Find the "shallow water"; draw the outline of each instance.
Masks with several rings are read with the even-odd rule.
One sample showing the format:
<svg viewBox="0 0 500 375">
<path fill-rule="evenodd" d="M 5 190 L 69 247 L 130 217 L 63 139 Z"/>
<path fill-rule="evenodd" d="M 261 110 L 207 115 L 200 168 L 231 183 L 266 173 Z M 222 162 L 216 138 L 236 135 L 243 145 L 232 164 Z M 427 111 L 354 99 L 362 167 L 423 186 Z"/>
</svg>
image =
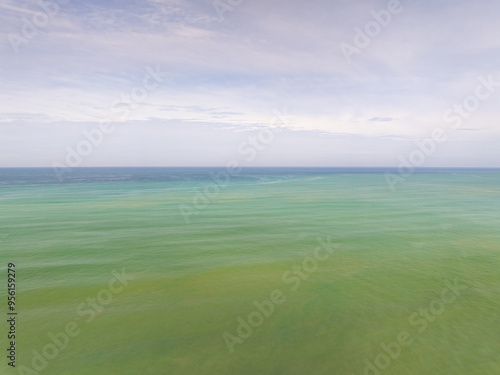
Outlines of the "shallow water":
<svg viewBox="0 0 500 375">
<path fill-rule="evenodd" d="M 118 374 L 346 374 L 438 374 L 500 374 L 500 170 L 422 170 L 391 191 L 381 169 L 247 169 L 217 188 L 208 168 L 110 168 L 102 169 L 75 169 L 60 183 L 50 169 L 0 169 L 0 267 L 5 274 L 8 261 L 16 264 L 18 303 L 17 364 L 51 375 Z M 51 334 L 60 337 L 68 323 L 75 323 L 79 333 L 68 339 L 68 346 L 53 352 Z M 115 277 L 112 272 L 125 273 L 134 279 L 109 284 Z M 1 373 L 13 373 L 4 360 L 0 364 Z M 279 294 L 281 303 L 269 302 L 274 291 Z M 5 302 L 5 282 L 0 297 Z"/>
</svg>

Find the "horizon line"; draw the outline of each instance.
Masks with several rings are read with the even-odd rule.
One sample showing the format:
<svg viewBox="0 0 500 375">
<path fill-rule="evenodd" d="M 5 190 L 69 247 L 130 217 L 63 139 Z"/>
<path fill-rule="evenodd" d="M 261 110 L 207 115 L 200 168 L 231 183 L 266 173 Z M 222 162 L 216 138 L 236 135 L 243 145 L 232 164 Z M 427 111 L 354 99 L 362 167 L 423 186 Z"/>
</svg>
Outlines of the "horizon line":
<svg viewBox="0 0 500 375">
<path fill-rule="evenodd" d="M 401 166 L 285 166 L 276 165 L 272 166 L 243 166 L 237 167 L 242 169 L 259 168 L 285 168 L 320 169 L 318 168 L 327 169 L 399 169 Z M 80 169 L 105 168 L 173 168 L 177 169 L 182 168 L 217 168 L 221 169 L 228 168 L 227 166 L 219 166 L 213 165 L 215 166 L 91 166 L 67 167 L 67 169 L 76 170 Z M 500 169 L 500 167 L 480 167 L 476 166 L 472 167 L 452 166 L 439 166 L 437 167 L 413 167 L 414 170 L 443 169 Z M 0 166 L 0 169 L 54 169 L 54 167 L 36 167 L 32 166 L 12 167 L 4 167 Z"/>
</svg>

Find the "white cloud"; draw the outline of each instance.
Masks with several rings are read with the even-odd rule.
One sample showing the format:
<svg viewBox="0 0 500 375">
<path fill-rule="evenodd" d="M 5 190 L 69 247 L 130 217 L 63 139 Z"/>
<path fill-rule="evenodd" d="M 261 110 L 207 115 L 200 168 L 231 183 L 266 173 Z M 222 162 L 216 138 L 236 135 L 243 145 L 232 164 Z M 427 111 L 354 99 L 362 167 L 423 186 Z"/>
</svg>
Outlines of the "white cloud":
<svg viewBox="0 0 500 375">
<path fill-rule="evenodd" d="M 479 75 L 493 74 L 500 81 L 500 73 L 494 64 L 499 58 L 498 22 L 495 16 L 500 9 L 500 4 L 491 0 L 482 0 L 474 3 L 462 1 L 418 2 L 401 1 L 404 8 L 372 43 L 348 64 L 339 47 L 340 42 L 352 42 L 355 27 L 363 27 L 372 17 L 369 12 L 386 9 L 387 1 L 341 1 L 246 1 L 225 15 L 225 21 L 220 23 L 211 1 L 131 1 L 117 8 L 105 2 L 69 3 L 35 36 L 15 54 L 6 38 L 1 46 L 0 74 L 4 77 L 0 95 L 0 113 L 4 124 L 38 123 L 42 127 L 58 124 L 95 123 L 113 117 L 110 108 L 112 102 L 141 82 L 146 67 L 158 64 L 170 74 L 167 80 L 129 115 L 127 126 L 165 121 L 176 121 L 186 127 L 201 123 L 223 125 L 234 130 L 268 122 L 272 110 L 285 106 L 297 117 L 291 125 L 297 130 L 374 138 L 408 139 L 427 135 L 437 126 L 443 126 L 442 115 L 446 109 L 473 93 Z M 483 130 L 460 132 L 460 138 L 473 137 L 475 142 L 488 141 L 500 134 L 497 121 L 500 92 L 484 102 L 465 127 Z M 39 11 L 35 2 L 6 2 L 1 6 L 5 11 L 0 17 L 0 30 L 21 33 L 22 18 Z M 375 118 L 391 118 L 393 121 L 368 121 Z M 19 124 L 19 134 L 27 131 Z M 32 140 L 42 133 L 34 132 Z"/>
</svg>

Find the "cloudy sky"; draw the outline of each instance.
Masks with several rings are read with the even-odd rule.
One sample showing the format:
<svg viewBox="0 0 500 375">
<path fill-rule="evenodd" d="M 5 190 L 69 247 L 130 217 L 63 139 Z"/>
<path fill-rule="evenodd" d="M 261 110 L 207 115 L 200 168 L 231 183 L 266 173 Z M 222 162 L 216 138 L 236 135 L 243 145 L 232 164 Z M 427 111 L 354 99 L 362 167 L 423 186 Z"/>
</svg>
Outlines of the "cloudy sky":
<svg viewBox="0 0 500 375">
<path fill-rule="evenodd" d="M 66 165 L 69 153 L 77 153 L 75 166 L 219 166 L 237 158 L 250 165 L 325 166 L 396 166 L 416 149 L 416 142 L 431 137 L 436 128 L 442 128 L 447 140 L 439 144 L 422 166 L 500 166 L 498 151 L 500 144 L 500 26 L 498 19 L 500 4 L 497 0 L 400 0 L 385 1 L 319 0 L 92 0 L 45 0 L 45 11 L 36 0 L 2 0 L 0 4 L 0 80 L 0 167 Z M 249 136 L 268 142 L 254 144 L 255 156 L 248 159 Z M 96 136 L 105 123 L 108 131 Z M 95 134 L 92 145 L 85 134 Z"/>
</svg>

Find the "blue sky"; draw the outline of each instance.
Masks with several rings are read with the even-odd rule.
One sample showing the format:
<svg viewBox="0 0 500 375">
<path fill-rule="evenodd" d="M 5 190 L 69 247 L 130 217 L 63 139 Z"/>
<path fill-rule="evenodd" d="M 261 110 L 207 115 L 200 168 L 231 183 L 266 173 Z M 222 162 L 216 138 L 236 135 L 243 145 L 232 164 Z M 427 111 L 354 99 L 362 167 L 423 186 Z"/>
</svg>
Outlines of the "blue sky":
<svg viewBox="0 0 500 375">
<path fill-rule="evenodd" d="M 416 141 L 430 137 L 435 128 L 445 129 L 447 141 L 438 145 L 422 166 L 469 166 L 499 167 L 500 126 L 499 122 L 500 86 L 464 116 L 458 128 L 442 116 L 455 105 L 462 105 L 485 79 L 500 83 L 499 1 L 494 0 L 464 1 L 460 0 L 400 1 L 399 12 L 362 48 L 347 61 L 341 43 L 353 46 L 357 28 L 364 30 L 374 19 L 373 12 L 388 12 L 389 1 L 259 0 L 233 1 L 221 18 L 215 7 L 230 1 L 178 0 L 107 1 L 43 0 L 53 8 L 56 3 L 59 10 L 48 17 L 36 0 L 4 0 L 0 6 L 0 29 L 3 37 L 0 46 L 0 167 L 29 166 L 48 167 L 65 162 L 69 148 L 76 150 L 88 133 L 105 121 L 113 123 L 113 130 L 77 163 L 81 166 L 219 166 L 238 158 L 246 165 L 327 166 L 395 166 L 413 151 Z M 281 130 L 248 162 L 238 150 L 243 142 L 266 129 Z M 147 96 L 135 101 L 129 99 L 131 92 L 144 93 L 143 81 L 152 69 L 161 72 L 161 82 L 146 81 L 156 88 L 146 90 Z M 38 24 L 37 31 L 26 37 L 26 22 Z M 288 113 L 287 121 L 275 121 L 275 111 Z"/>
</svg>

